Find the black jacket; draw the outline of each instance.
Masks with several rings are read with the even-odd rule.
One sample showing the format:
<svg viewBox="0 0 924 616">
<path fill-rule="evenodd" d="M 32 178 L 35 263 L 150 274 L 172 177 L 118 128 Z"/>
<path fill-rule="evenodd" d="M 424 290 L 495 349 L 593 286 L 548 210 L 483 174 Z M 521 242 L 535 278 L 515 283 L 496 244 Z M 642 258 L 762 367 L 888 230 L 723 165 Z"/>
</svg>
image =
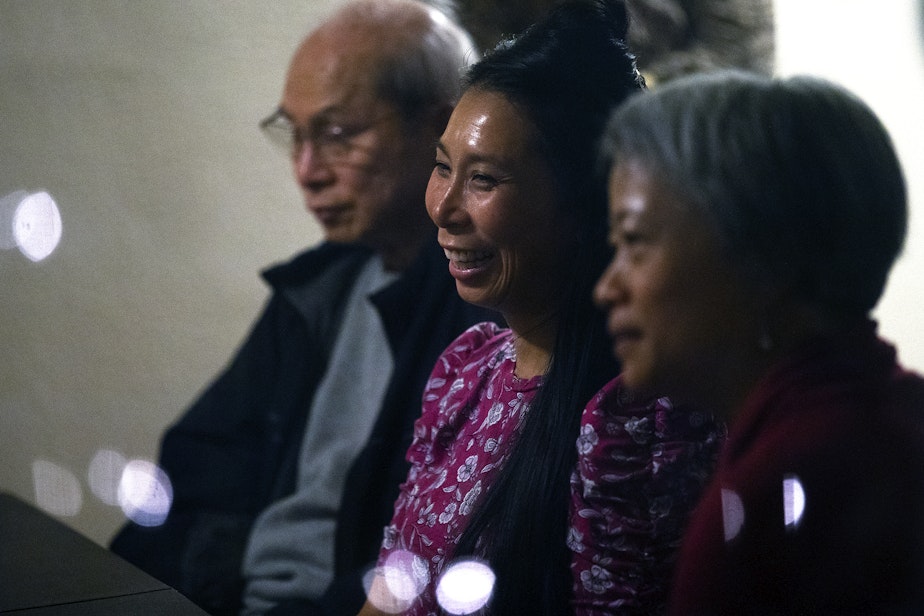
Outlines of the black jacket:
<svg viewBox="0 0 924 616">
<path fill-rule="evenodd" d="M 372 253 L 356 246 L 324 244 L 263 273 L 274 293 L 233 362 L 163 437 L 160 463 L 172 481 L 174 501 L 165 524 L 151 529 L 128 523 L 113 540 L 111 549 L 194 600 L 213 614 L 237 614 L 244 582 L 239 572 L 251 525 L 263 508 L 294 491 L 299 450 L 310 403 L 325 368 L 340 322 L 341 308 L 358 271 Z M 338 521 L 335 545 L 335 579 L 325 596 L 318 603 L 299 601 L 281 605 L 273 613 L 326 614 L 356 614 L 364 599 L 359 576 L 375 561 L 384 528 L 392 516 L 394 499 L 409 467 L 403 458 L 410 443 L 413 421 L 419 416 L 423 388 L 438 354 L 472 323 L 500 317 L 459 300 L 442 252 L 433 240 L 405 273 L 371 298 L 381 316 L 394 356 L 394 371 L 370 438 L 350 470 Z"/>
</svg>

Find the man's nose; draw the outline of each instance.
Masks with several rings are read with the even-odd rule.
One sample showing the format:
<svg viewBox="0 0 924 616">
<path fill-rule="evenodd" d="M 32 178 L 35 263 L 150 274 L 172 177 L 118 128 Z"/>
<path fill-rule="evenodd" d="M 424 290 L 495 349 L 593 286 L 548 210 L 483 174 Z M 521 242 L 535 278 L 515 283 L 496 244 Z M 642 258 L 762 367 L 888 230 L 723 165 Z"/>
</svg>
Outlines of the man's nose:
<svg viewBox="0 0 924 616">
<path fill-rule="evenodd" d="M 308 188 L 319 187 L 331 182 L 334 176 L 332 168 L 322 155 L 318 148 L 309 140 L 304 140 L 294 145 L 292 157 L 295 173 L 300 185 Z"/>
</svg>

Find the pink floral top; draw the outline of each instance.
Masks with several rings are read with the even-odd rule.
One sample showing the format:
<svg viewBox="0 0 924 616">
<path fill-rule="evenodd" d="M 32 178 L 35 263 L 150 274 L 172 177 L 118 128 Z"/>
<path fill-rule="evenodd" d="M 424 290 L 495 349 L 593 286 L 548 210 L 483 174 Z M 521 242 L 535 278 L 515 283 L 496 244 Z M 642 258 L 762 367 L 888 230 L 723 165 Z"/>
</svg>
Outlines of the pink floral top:
<svg viewBox="0 0 924 616">
<path fill-rule="evenodd" d="M 643 606 L 648 610 L 663 603 L 681 528 L 712 464 L 719 432 L 708 418 L 673 409 L 666 399 L 640 404 L 625 392 L 618 377 L 605 386 L 584 409 L 578 447 L 579 461 L 572 479 L 572 498 L 568 544 L 573 553 L 574 603 L 577 614 L 591 614 Z M 414 438 L 407 455 L 412 467 L 397 499 L 392 523 L 387 527 L 379 560 L 380 571 L 397 558 L 413 573 L 413 598 L 403 613 L 417 615 L 439 614 L 435 590 L 440 577 L 452 560 L 453 549 L 471 513 L 505 461 L 542 378 L 521 379 L 514 375 L 515 361 L 512 332 L 487 322 L 469 328 L 440 355 L 424 393 L 422 417 L 415 423 Z"/>
<path fill-rule="evenodd" d="M 578 462 L 571 480 L 571 500 L 568 545 L 571 550 L 575 615 L 656 614 L 666 611 L 667 594 L 684 527 L 714 467 L 725 430 L 708 415 L 673 406 L 669 399 L 639 400 L 626 390 L 618 377 L 604 386 L 583 411 L 580 434 L 577 440 Z"/>
</svg>

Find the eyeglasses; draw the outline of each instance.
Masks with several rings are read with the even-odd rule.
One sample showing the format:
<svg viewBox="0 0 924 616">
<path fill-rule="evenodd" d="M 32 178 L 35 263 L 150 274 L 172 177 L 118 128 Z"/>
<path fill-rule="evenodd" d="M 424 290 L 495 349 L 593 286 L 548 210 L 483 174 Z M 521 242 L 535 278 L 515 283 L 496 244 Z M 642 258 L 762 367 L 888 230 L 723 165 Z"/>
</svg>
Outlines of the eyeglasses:
<svg viewBox="0 0 924 616">
<path fill-rule="evenodd" d="M 315 155 L 321 160 L 329 164 L 341 162 L 354 150 L 356 138 L 394 114 L 389 113 L 373 121 L 354 124 L 339 123 L 325 120 L 318 120 L 306 126 L 295 126 L 282 109 L 277 109 L 274 113 L 259 122 L 259 127 L 271 142 L 295 158 L 302 152 L 306 143 L 311 145 Z"/>
</svg>

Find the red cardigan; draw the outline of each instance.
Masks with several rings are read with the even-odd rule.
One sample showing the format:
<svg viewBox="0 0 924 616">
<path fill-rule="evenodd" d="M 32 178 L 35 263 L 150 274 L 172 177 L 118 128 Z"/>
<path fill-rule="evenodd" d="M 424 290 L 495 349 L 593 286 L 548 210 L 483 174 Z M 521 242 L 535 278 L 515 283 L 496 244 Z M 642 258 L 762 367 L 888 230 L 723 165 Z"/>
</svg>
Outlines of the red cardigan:
<svg viewBox="0 0 924 616">
<path fill-rule="evenodd" d="M 897 363 L 894 348 L 877 338 L 875 323 L 867 322 L 846 337 L 813 343 L 771 370 L 751 393 L 733 421 L 715 473 L 687 528 L 673 586 L 670 614 L 686 616 L 734 614 L 924 613 L 924 378 L 903 370 Z"/>
</svg>

